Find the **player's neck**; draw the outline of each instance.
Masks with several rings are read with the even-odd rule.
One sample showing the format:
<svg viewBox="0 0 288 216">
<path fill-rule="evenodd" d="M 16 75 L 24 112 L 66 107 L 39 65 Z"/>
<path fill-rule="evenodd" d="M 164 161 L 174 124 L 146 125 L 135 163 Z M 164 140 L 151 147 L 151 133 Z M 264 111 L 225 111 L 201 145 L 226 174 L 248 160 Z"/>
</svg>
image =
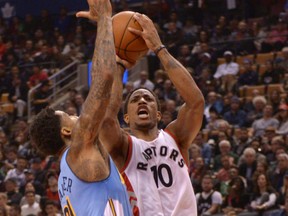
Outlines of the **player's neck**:
<svg viewBox="0 0 288 216">
<path fill-rule="evenodd" d="M 131 129 L 132 135 L 133 135 L 138 138 L 141 139 L 145 140 L 146 141 L 152 141 L 158 137 L 159 131 L 157 127 L 152 128 L 154 129 L 149 129 L 145 130 L 141 129 L 142 130 L 138 129 Z"/>
</svg>

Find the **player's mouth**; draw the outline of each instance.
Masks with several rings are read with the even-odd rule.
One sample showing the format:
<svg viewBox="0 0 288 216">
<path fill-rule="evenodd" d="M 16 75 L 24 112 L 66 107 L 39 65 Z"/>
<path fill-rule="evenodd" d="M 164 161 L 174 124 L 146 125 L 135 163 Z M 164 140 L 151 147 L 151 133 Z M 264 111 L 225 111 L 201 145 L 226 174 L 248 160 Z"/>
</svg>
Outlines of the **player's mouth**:
<svg viewBox="0 0 288 216">
<path fill-rule="evenodd" d="M 138 113 L 137 113 L 140 119 L 147 119 L 149 115 L 148 111 L 146 109 L 142 108 L 138 110 Z"/>
</svg>

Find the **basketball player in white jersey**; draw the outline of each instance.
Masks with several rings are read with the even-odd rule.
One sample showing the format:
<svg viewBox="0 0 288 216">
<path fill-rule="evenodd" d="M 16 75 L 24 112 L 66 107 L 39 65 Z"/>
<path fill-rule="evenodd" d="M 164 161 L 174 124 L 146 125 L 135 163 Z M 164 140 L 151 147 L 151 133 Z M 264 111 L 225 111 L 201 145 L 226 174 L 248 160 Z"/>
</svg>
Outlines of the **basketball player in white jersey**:
<svg viewBox="0 0 288 216">
<path fill-rule="evenodd" d="M 140 24 L 143 30 L 141 31 L 129 28 L 130 31 L 142 37 L 145 41 L 149 49 L 155 52 L 162 64 L 170 79 L 185 102 L 179 111 L 177 119 L 169 124 L 165 130 L 166 131 L 158 130 L 157 125 L 161 118 L 160 106 L 154 93 L 146 89 L 141 88 L 135 90 L 127 97 L 124 109 L 124 120 L 129 126 L 132 135 L 127 134 L 124 130 L 121 129 L 117 120 L 117 114 L 121 106 L 122 101 L 122 90 L 121 73 L 114 77 L 110 102 L 103 125 L 100 132 L 100 138 L 106 146 L 116 165 L 123 175 L 126 183 L 134 215 L 149 216 L 173 215 L 178 216 L 197 216 L 197 209 L 195 195 L 189 178 L 187 165 L 188 161 L 188 148 L 200 129 L 202 122 L 204 107 L 204 101 L 203 96 L 188 72 L 167 50 L 162 44 L 158 34 L 152 22 L 147 16 L 136 13 L 135 18 Z M 127 67 L 131 67 L 126 62 L 118 59 L 119 63 Z"/>
</svg>

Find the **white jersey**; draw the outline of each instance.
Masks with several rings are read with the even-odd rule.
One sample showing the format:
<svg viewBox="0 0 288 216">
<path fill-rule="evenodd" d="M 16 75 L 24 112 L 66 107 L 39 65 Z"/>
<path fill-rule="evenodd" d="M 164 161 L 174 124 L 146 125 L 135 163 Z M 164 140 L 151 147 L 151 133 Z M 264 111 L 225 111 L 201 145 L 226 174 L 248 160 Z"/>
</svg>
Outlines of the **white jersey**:
<svg viewBox="0 0 288 216">
<path fill-rule="evenodd" d="M 148 142 L 137 138 L 133 136 L 129 137 L 129 148 L 127 160 L 122 172 L 127 188 L 134 215 L 147 216 L 173 216 L 197 216 L 197 209 L 195 196 L 189 176 L 187 166 L 177 145 L 177 144 L 171 135 L 166 132 L 161 130 L 158 136 L 155 140 Z"/>
</svg>

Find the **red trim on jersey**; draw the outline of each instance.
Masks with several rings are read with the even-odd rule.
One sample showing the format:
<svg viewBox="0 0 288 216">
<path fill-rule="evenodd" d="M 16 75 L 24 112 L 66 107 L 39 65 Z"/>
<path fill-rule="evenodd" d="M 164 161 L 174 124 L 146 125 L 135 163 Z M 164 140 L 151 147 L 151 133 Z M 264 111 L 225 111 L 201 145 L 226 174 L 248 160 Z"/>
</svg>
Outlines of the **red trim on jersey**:
<svg viewBox="0 0 288 216">
<path fill-rule="evenodd" d="M 183 158 L 185 163 L 186 163 L 187 167 L 189 167 L 189 165 L 188 161 L 185 160 L 185 157 L 183 157 L 183 154 L 182 150 L 179 143 L 180 143 L 175 135 L 167 129 L 163 130 L 167 133 L 173 138 L 177 145 L 179 149 L 181 156 L 182 154 L 182 158 Z"/>
<path fill-rule="evenodd" d="M 125 173 L 123 171 L 122 176 L 125 182 L 129 198 L 130 203 L 132 210 L 134 216 L 138 216 L 140 215 L 138 206 L 137 205 L 137 199 L 132 186 L 130 181 L 129 180 L 129 179 Z"/>
<path fill-rule="evenodd" d="M 123 174 L 125 169 L 126 169 L 128 165 L 130 162 L 132 154 L 132 139 L 130 135 L 128 135 L 128 153 L 124 166 L 120 169 L 120 173 Z"/>
</svg>

